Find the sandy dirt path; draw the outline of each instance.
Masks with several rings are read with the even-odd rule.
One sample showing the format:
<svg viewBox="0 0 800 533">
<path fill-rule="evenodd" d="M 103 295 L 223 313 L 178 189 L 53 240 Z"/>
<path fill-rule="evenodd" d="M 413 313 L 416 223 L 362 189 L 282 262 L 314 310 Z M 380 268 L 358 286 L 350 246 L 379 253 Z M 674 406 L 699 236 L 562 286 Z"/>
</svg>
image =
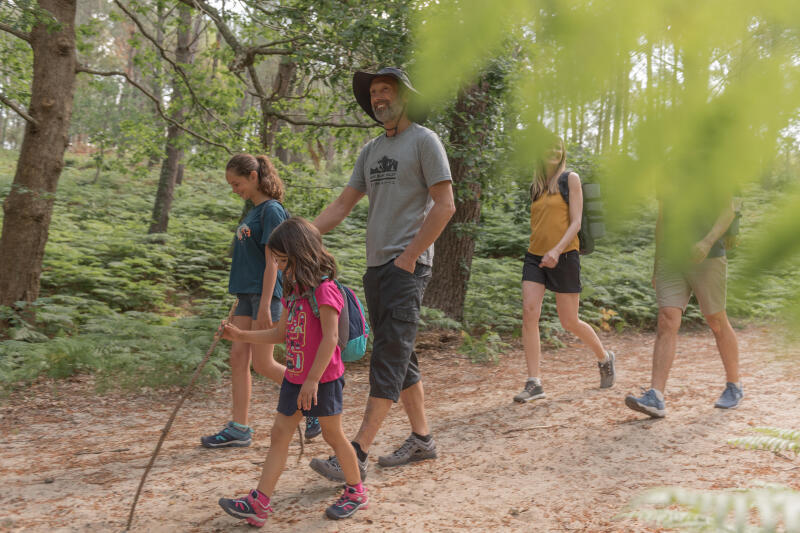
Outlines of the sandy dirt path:
<svg viewBox="0 0 800 533">
<path fill-rule="evenodd" d="M 455 352 L 456 336 L 445 332 L 427 332 L 418 342 L 426 388 L 428 413 L 440 453 L 439 459 L 392 469 L 378 467 L 376 458 L 393 450 L 410 432 L 400 406 L 394 407 L 373 447 L 368 483 L 372 505 L 349 520 L 335 523 L 322 517 L 341 489 L 308 469 L 308 460 L 330 454 L 321 438 L 306 446 L 306 454 L 298 464 L 299 442 L 292 442 L 289 461 L 273 499 L 275 512 L 264 531 L 481 531 L 654 531 L 653 527 L 631 520 L 614 520 L 634 495 L 651 486 L 679 484 L 688 488 L 724 488 L 750 485 L 759 479 L 800 488 L 800 458 L 732 448 L 726 439 L 747 434 L 753 425 L 800 428 L 800 349 L 773 345 L 768 329 L 752 327 L 739 331 L 745 400 L 737 411 L 712 408 L 725 380 L 712 336 L 706 331 L 682 333 L 667 396 L 668 418 L 655 422 L 624 407 L 623 398 L 649 381 L 653 334 L 624 334 L 605 337 L 606 345 L 618 353 L 618 382 L 612 390 L 598 390 L 598 371 L 590 353 L 576 341 L 559 350 L 546 350 L 542 371 L 547 398 L 523 406 L 512 402 L 526 375 L 520 347 L 511 348 L 496 365 L 474 365 Z M 2 401 L 0 425 L 4 441 L 0 462 L 0 531 L 122 531 L 135 489 L 160 432 L 179 395 L 177 391 L 95 396 L 90 377 L 58 382 L 41 382 Z M 254 486 L 269 445 L 269 429 L 277 399 L 277 386 L 262 380 L 255 382 L 251 414 L 257 437 L 250 449 L 205 450 L 198 445 L 200 436 L 227 421 L 229 388 L 226 382 L 197 391 L 184 405 L 152 471 L 138 505 L 133 532 L 220 532 L 253 530 L 220 511 L 217 498 L 241 495 Z M 344 420 L 349 436 L 358 428 L 368 389 L 367 365 L 348 367 Z"/>
</svg>

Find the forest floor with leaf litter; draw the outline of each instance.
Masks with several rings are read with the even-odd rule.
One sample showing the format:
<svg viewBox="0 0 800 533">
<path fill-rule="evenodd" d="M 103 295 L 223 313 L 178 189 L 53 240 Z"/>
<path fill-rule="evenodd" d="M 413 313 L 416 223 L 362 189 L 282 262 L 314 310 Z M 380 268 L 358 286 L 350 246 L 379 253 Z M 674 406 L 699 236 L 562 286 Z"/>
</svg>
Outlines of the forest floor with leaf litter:
<svg viewBox="0 0 800 533">
<path fill-rule="evenodd" d="M 289 461 L 272 500 L 275 512 L 263 530 L 300 531 L 518 531 L 659 531 L 633 519 L 616 519 L 633 497 L 649 487 L 671 485 L 702 489 L 745 487 L 760 481 L 784 484 L 800 491 L 800 456 L 734 448 L 726 440 L 750 434 L 754 425 L 799 429 L 800 350 L 773 342 L 774 334 L 764 327 L 754 326 L 738 331 L 745 398 L 739 410 L 725 411 L 712 407 L 724 385 L 724 374 L 710 331 L 683 332 L 667 392 L 667 419 L 651 420 L 624 407 L 624 396 L 649 383 L 653 333 L 605 335 L 606 346 L 617 353 L 618 381 L 612 389 L 598 390 L 599 376 L 592 354 L 573 338 L 563 349 L 546 349 L 542 369 L 546 399 L 516 405 L 511 399 L 523 386 L 526 373 L 521 347 L 511 347 L 495 365 L 475 365 L 455 351 L 460 339 L 452 332 L 425 332 L 418 340 L 429 420 L 438 445 L 439 459 L 389 469 L 378 467 L 377 456 L 392 452 L 410 432 L 401 407 L 394 406 L 373 446 L 367 480 L 371 507 L 342 522 L 324 519 L 324 510 L 342 489 L 308 469 L 309 459 L 331 453 L 320 437 L 305 446 L 305 455 L 297 462 L 300 447 L 297 438 L 291 443 Z M 137 484 L 163 427 L 178 398 L 180 390 L 96 395 L 89 376 L 56 382 L 43 380 L 2 400 L 0 427 L 5 440 L 0 460 L 0 531 L 123 531 Z M 132 531 L 199 532 L 247 531 L 253 529 L 222 512 L 217 499 L 242 495 L 255 486 L 269 445 L 269 431 L 277 401 L 278 386 L 264 380 L 254 380 L 251 420 L 257 434 L 250 448 L 208 450 L 199 446 L 199 436 L 218 430 L 229 417 L 229 380 L 196 390 L 182 408 L 150 474 L 138 504 Z M 369 387 L 367 364 L 354 364 L 346 372 L 344 426 L 349 437 L 358 429 Z"/>
</svg>

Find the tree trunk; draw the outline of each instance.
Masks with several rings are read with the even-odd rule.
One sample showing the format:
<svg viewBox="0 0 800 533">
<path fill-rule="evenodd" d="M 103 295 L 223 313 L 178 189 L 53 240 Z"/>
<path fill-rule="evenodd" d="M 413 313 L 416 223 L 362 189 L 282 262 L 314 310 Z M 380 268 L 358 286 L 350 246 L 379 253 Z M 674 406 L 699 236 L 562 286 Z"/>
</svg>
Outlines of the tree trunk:
<svg viewBox="0 0 800 533">
<path fill-rule="evenodd" d="M 618 54 L 617 74 L 614 98 L 614 131 L 612 141 L 613 148 L 618 151 L 622 149 L 627 128 L 627 111 L 626 113 L 627 100 L 630 89 L 630 60 L 627 52 L 623 50 Z"/>
<path fill-rule="evenodd" d="M 289 160 L 288 150 L 275 146 L 275 139 L 276 135 L 284 123 L 271 114 L 271 103 L 290 95 L 293 86 L 297 68 L 297 63 L 289 61 L 282 61 L 279 65 L 278 70 L 273 81 L 272 94 L 269 98 L 262 101 L 261 104 L 262 115 L 264 119 L 261 135 L 261 141 L 263 150 L 268 154 L 272 155 L 274 153 L 284 164 L 288 164 Z"/>
<path fill-rule="evenodd" d="M 2 115 L 2 122 L 0 126 L 0 149 L 4 149 L 5 147 L 6 130 L 7 120 L 7 114 L 4 108 L 3 110 L 0 110 L 0 115 Z"/>
<path fill-rule="evenodd" d="M 168 228 L 169 215 L 183 155 L 183 150 L 180 146 L 183 135 L 181 130 L 171 122 L 167 129 L 167 136 L 165 148 L 166 157 L 162 162 L 158 187 L 155 200 L 151 222 L 148 233 L 166 233 Z M 194 52 L 191 48 L 192 11 L 188 5 L 180 4 L 178 8 L 180 20 L 177 31 L 176 62 L 180 65 L 187 65 L 192 63 L 194 58 Z M 174 74 L 172 82 L 172 118 L 179 123 L 184 121 L 185 110 L 181 101 L 183 97 L 183 83 L 178 74 Z"/>
<path fill-rule="evenodd" d="M 73 100 L 73 94 L 76 71 L 75 31 L 76 0 L 39 0 L 39 6 L 59 23 L 57 27 L 43 16 L 34 26 L 30 35 L 33 54 L 33 74 L 29 112 L 37 124 L 27 123 L 12 188 L 3 204 L 4 214 L 2 234 L 0 238 L 0 305 L 11 305 L 18 301 L 34 301 L 39 295 L 42 264 L 58 181 L 63 167 Z"/>
<path fill-rule="evenodd" d="M 442 310 L 446 315 L 459 321 L 463 320 L 463 311 L 475 246 L 475 226 L 479 223 L 481 210 L 481 195 L 480 168 L 474 164 L 474 153 L 480 151 L 486 136 L 485 128 L 476 126 L 475 122 L 486 116 L 489 84 L 482 80 L 460 92 L 455 105 L 450 127 L 450 143 L 454 154 L 449 158 L 455 194 L 456 213 L 436 242 L 433 270 L 433 276 L 424 296 L 424 305 Z M 476 133 L 469 133 L 472 127 Z"/>
<path fill-rule="evenodd" d="M 605 100 L 604 95 L 601 94 L 599 101 L 599 105 L 597 125 L 597 135 L 595 141 L 595 154 L 600 154 L 602 149 L 602 142 L 604 127 L 605 118 L 604 107 L 604 102 Z"/>
<path fill-rule="evenodd" d="M 610 143 L 611 132 L 610 128 L 612 119 L 612 114 L 611 95 L 608 90 L 603 95 L 604 117 L 601 139 L 601 153 L 605 154 L 608 151 Z"/>
<path fill-rule="evenodd" d="M 654 106 L 655 96 L 653 86 L 654 81 L 653 66 L 653 56 L 654 46 L 652 42 L 649 42 L 647 47 L 646 64 L 646 103 L 645 107 L 648 119 L 654 117 L 655 104 Z"/>
</svg>

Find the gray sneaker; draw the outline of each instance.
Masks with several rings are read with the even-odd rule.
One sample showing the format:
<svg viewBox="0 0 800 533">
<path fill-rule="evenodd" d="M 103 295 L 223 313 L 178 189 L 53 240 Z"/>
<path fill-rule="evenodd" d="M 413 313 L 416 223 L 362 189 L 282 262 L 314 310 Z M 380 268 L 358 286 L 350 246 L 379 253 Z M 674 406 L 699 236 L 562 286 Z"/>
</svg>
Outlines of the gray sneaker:
<svg viewBox="0 0 800 533">
<path fill-rule="evenodd" d="M 309 466 L 316 472 L 329 480 L 344 483 L 345 478 L 340 465 L 336 456 L 332 455 L 327 460 L 314 458 L 310 462 Z M 366 479 L 368 466 L 368 458 L 363 461 L 357 459 L 362 482 Z"/>
<path fill-rule="evenodd" d="M 531 380 L 527 380 L 522 392 L 514 396 L 514 401 L 522 403 L 537 399 L 544 398 L 545 394 L 541 385 Z"/>
<path fill-rule="evenodd" d="M 600 388 L 609 388 L 613 386 L 615 382 L 615 356 L 613 352 L 607 350 L 608 360 L 603 363 L 598 362 L 599 371 L 601 380 L 600 384 Z"/>
<path fill-rule="evenodd" d="M 727 382 L 725 389 L 715 404 L 715 408 L 732 409 L 737 408 L 743 398 L 743 389 L 737 386 L 735 383 Z"/>
<path fill-rule="evenodd" d="M 427 443 L 413 434 L 395 451 L 389 455 L 379 457 L 378 461 L 379 465 L 386 467 L 390 467 L 402 465 L 414 461 L 437 458 L 436 445 L 432 437 Z"/>
</svg>

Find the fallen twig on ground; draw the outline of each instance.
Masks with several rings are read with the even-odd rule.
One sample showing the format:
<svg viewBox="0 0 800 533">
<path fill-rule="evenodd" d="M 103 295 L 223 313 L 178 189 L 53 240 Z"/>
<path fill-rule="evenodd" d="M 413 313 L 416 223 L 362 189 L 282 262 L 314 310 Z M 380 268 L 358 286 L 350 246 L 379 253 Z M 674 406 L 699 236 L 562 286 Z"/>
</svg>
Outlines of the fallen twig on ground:
<svg viewBox="0 0 800 533">
<path fill-rule="evenodd" d="M 543 425 L 533 426 L 522 428 L 516 428 L 504 431 L 503 433 L 504 435 L 512 433 L 521 432 L 530 430 L 541 429 L 545 429 L 557 427 L 562 427 L 567 425 L 565 424 L 553 424 L 551 425 Z"/>
</svg>

